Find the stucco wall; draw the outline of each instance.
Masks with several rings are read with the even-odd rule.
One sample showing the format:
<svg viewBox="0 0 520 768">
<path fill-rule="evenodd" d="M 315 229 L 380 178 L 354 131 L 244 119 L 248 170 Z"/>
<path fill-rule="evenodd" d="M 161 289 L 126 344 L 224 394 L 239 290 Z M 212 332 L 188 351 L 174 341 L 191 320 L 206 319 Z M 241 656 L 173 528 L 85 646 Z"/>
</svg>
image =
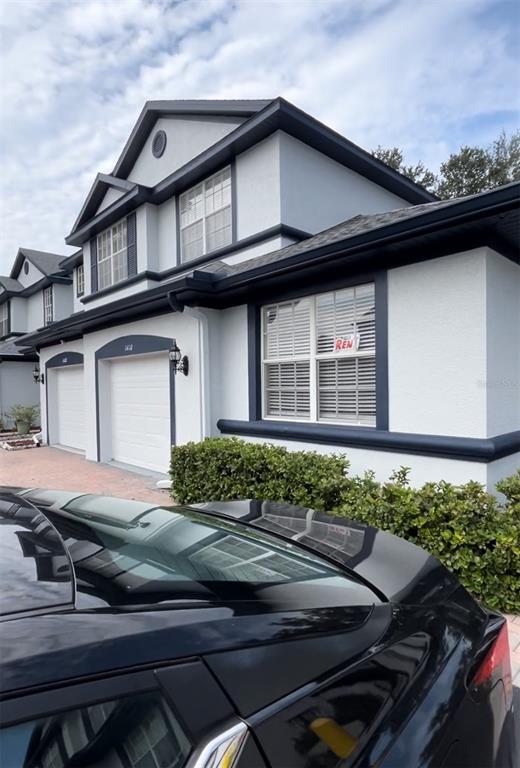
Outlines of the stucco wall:
<svg viewBox="0 0 520 768">
<path fill-rule="evenodd" d="M 25 405 L 39 405 L 39 399 L 38 385 L 34 382 L 32 373 L 34 364 L 30 362 L 16 362 L 4 361 L 0 363 L 0 414 L 7 426 L 14 426 L 14 422 L 4 416 L 4 415 L 12 406 L 20 404 Z"/>
<path fill-rule="evenodd" d="M 102 211 L 110 205 L 121 197 L 124 193 L 123 191 L 112 187 L 108 188 L 102 201 L 97 211 L 98 212 Z"/>
<path fill-rule="evenodd" d="M 280 131 L 281 217 L 283 223 L 312 233 L 316 233 L 359 214 L 377 213 L 410 206 L 409 203 L 291 136 Z"/>
<path fill-rule="evenodd" d="M 56 321 L 69 317 L 73 310 L 73 285 L 64 285 L 55 283 L 52 287 L 53 289 L 54 313 L 54 320 Z"/>
<path fill-rule="evenodd" d="M 24 264 L 23 264 L 17 277 L 18 281 L 25 287 L 31 285 L 44 277 L 43 273 L 35 266 L 29 260 L 25 260 L 29 266 L 28 272 L 26 275 L 24 269 Z"/>
<path fill-rule="evenodd" d="M 28 331 L 32 331 L 43 326 L 43 300 L 42 293 L 41 291 L 27 298 L 27 327 Z"/>
<path fill-rule="evenodd" d="M 167 117 L 159 118 L 149 135 L 137 160 L 128 176 L 128 180 L 152 187 L 232 131 L 243 122 L 243 118 L 233 117 L 184 117 Z M 154 135 L 158 129 L 165 130 L 167 137 L 166 148 L 161 158 L 155 158 L 152 153 L 151 147 Z"/>
<path fill-rule="evenodd" d="M 27 322 L 27 310 L 26 299 L 13 297 L 9 300 L 10 306 L 10 327 L 11 332 L 17 332 L 22 333 L 28 331 Z"/>
<path fill-rule="evenodd" d="M 220 326 L 221 374 L 218 413 L 217 418 L 242 419 L 247 419 L 249 414 L 248 375 L 247 313 L 246 305 L 227 309 L 221 312 Z"/>
<path fill-rule="evenodd" d="M 277 132 L 238 156 L 236 160 L 237 240 L 244 238 L 281 223 L 280 172 L 280 133 Z"/>
<path fill-rule="evenodd" d="M 77 341 L 42 349 L 41 354 L 41 364 L 42 370 L 46 361 L 56 354 L 68 351 L 82 352 L 84 356 L 84 366 L 86 425 L 86 459 L 96 460 L 97 453 L 95 375 L 95 352 L 109 342 L 123 336 L 135 334 L 147 334 L 175 338 L 182 352 L 188 356 L 190 361 L 190 373 L 188 377 L 181 375 L 176 376 L 175 387 L 176 411 L 176 438 L 178 444 L 201 439 L 200 389 L 197 383 L 200 379 L 199 363 L 199 325 L 197 320 L 187 314 L 170 313 L 155 318 L 138 321 L 92 333 Z M 100 421 L 107 423 L 110 418 L 105 399 L 100 397 Z M 42 386 L 42 410 L 45 411 L 45 388 Z"/>
<path fill-rule="evenodd" d="M 486 292 L 487 370 L 485 377 L 481 384 L 487 396 L 487 435 L 492 436 L 520 429 L 520 266 L 506 259 L 494 251 L 488 250 L 486 258 Z"/>
<path fill-rule="evenodd" d="M 486 250 L 483 248 L 391 270 L 388 274 L 389 418 L 391 431 L 472 437 L 486 437 L 486 391 L 483 385 L 486 375 L 486 306 L 485 302 Z"/>
</svg>

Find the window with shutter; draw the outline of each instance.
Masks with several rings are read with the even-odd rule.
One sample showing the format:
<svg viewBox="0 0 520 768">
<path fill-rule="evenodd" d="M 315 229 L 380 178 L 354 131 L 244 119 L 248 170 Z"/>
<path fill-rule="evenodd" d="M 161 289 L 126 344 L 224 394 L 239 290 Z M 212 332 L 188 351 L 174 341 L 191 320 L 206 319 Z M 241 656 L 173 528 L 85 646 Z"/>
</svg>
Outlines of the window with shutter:
<svg viewBox="0 0 520 768">
<path fill-rule="evenodd" d="M 262 315 L 264 417 L 302 418 L 310 420 L 373 426 L 376 422 L 375 296 L 374 284 L 367 284 L 289 302 L 264 307 Z"/>
<path fill-rule="evenodd" d="M 0 305 L 0 338 L 8 335 L 10 331 L 9 324 L 9 302 L 6 302 Z"/>
</svg>

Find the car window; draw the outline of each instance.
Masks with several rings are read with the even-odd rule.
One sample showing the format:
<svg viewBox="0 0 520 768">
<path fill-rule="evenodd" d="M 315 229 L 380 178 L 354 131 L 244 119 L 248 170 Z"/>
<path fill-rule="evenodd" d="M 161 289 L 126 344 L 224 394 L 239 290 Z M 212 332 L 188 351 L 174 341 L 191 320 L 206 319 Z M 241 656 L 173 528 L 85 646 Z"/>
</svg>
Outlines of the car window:
<svg viewBox="0 0 520 768">
<path fill-rule="evenodd" d="M 286 603 L 291 600 L 301 607 L 325 607 L 337 605 L 372 604 L 379 601 L 372 591 L 336 566 L 292 543 L 284 542 L 263 531 L 253 530 L 238 523 L 215 519 L 186 508 L 126 508 L 121 500 L 106 501 L 103 497 L 86 496 L 75 498 L 58 510 L 44 510 L 63 538 L 74 565 L 77 592 L 95 595 L 112 605 L 158 602 L 174 599 L 187 599 L 208 602 L 247 600 Z"/>
<path fill-rule="evenodd" d="M 75 766 L 83 768 L 183 768 L 191 751 L 191 745 L 181 726 L 166 703 L 158 692 L 131 696 L 91 705 L 16 725 L 0 730 L 0 763 L 7 768 L 65 768 Z"/>
</svg>

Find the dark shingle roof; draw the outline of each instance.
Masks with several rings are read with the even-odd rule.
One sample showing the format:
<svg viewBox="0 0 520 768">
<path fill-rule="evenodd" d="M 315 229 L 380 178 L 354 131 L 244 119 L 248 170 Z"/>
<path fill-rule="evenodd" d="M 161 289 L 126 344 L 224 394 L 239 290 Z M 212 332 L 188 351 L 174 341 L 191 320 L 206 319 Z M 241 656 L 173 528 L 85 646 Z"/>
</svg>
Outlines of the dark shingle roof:
<svg viewBox="0 0 520 768">
<path fill-rule="evenodd" d="M 18 273 L 21 265 L 21 261 L 24 257 L 40 270 L 44 276 L 49 276 L 60 272 L 60 263 L 64 258 L 63 254 L 58 254 L 46 252 L 25 248 L 20 248 L 11 273 L 11 277 Z"/>
<path fill-rule="evenodd" d="M 9 339 L 4 341 L 0 342 L 0 359 L 5 356 L 11 357 L 15 356 L 23 358 L 25 352 L 29 352 L 30 350 L 26 348 L 22 348 L 18 346 L 15 346 L 15 339 Z"/>
<path fill-rule="evenodd" d="M 220 278 L 243 273 L 265 265 L 273 263 L 329 245 L 343 241 L 373 231 L 441 209 L 450 207 L 461 202 L 486 195 L 488 191 L 474 195 L 410 206 L 382 213 L 355 216 L 302 241 L 239 263 L 234 265 L 225 265 L 221 260 L 210 263 L 201 268 L 202 271 L 217 274 Z M 516 186 L 514 184 L 504 186 Z"/>
<path fill-rule="evenodd" d="M 4 288 L 7 292 L 18 292 L 24 289 L 19 281 L 7 276 L 0 276 L 0 286 Z"/>
</svg>

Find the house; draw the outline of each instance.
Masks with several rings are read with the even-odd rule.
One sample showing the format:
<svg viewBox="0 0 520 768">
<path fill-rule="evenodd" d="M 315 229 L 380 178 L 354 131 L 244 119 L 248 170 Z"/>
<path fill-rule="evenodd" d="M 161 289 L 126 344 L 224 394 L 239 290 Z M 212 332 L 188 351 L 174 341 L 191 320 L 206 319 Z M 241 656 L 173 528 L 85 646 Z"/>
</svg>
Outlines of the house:
<svg viewBox="0 0 520 768">
<path fill-rule="evenodd" d="M 14 405 L 39 405 L 40 393 L 33 376 L 34 366 L 38 359 L 37 355 L 23 344 L 25 335 L 54 321 L 69 317 L 72 311 L 71 279 L 59 266 L 64 256 L 25 248 L 19 248 L 10 276 L 0 276 L 0 416 L 5 424 L 12 425 L 12 421 L 4 415 Z M 15 339 L 20 343 L 15 345 Z"/>
<path fill-rule="evenodd" d="M 326 452 L 346 452 L 355 474 L 372 468 L 381 479 L 401 465 L 411 466 L 413 483 L 442 479 L 457 482 L 475 479 L 491 487 L 520 464 L 520 348 L 519 183 L 457 200 L 441 201 L 282 98 L 269 101 L 175 101 L 147 102 L 111 174 L 98 174 L 66 241 L 79 249 L 65 265 L 82 289 L 75 292 L 73 314 L 26 336 L 23 341 L 38 352 L 45 381 L 41 386 L 43 426 L 48 443 L 84 451 L 87 459 L 167 472 L 170 446 L 222 434 Z"/>
</svg>

